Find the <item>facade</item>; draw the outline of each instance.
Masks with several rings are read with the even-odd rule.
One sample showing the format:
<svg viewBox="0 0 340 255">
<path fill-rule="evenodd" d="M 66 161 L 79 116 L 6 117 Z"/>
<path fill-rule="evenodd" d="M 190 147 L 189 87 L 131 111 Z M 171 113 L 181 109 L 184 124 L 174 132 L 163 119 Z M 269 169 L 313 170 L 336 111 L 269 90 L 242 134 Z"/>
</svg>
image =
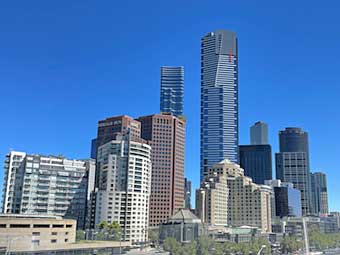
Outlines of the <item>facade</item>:
<svg viewBox="0 0 340 255">
<path fill-rule="evenodd" d="M 175 238 L 179 242 L 184 243 L 188 243 L 197 240 L 199 236 L 200 236 L 204 233 L 202 221 L 189 210 L 187 209 L 181 209 L 167 220 L 168 221 L 160 225 L 160 240 L 163 242 L 166 238 L 171 237 Z"/>
<path fill-rule="evenodd" d="M 204 175 L 213 164 L 227 158 L 234 162 L 238 162 L 238 48 L 237 37 L 235 33 L 231 31 L 221 30 L 209 33 L 202 38 L 201 43 L 201 97 L 200 144 L 200 177 L 201 183 L 204 179 Z"/>
<path fill-rule="evenodd" d="M 81 229 L 85 228 L 86 208 L 90 192 L 93 187 L 95 167 L 93 160 L 70 160 L 62 157 L 37 155 L 32 155 L 21 152 L 12 151 L 6 156 L 5 165 L 5 170 L 3 194 L 3 213 L 10 214 L 43 215 L 61 216 L 63 217 L 77 220 L 77 227 Z"/>
<path fill-rule="evenodd" d="M 272 163 L 271 146 L 267 144 L 263 144 L 259 145 L 239 145 L 240 166 L 244 169 L 246 176 L 251 177 L 253 181 L 257 184 L 264 184 L 265 180 L 269 180 L 273 179 L 272 176 Z"/>
<path fill-rule="evenodd" d="M 166 113 L 171 113 L 175 116 L 183 116 L 184 96 L 184 66 L 161 66 L 161 84 L 160 107 L 160 111 Z"/>
<path fill-rule="evenodd" d="M 185 193 L 184 198 L 185 202 L 184 200 L 185 205 L 184 203 L 184 208 L 189 209 L 191 209 L 191 181 L 186 178 L 185 177 L 184 193 Z"/>
<path fill-rule="evenodd" d="M 38 216 L 11 214 L 0 214 L 0 247 L 6 247 L 7 251 L 30 251 L 42 249 L 52 249 L 75 242 L 76 240 L 76 221 L 71 219 L 63 219 L 60 217 L 44 216 L 46 217 Z"/>
<path fill-rule="evenodd" d="M 286 183 L 279 180 L 269 180 L 271 181 L 266 181 L 266 185 L 271 186 L 273 190 L 274 194 L 275 212 L 275 216 L 280 218 L 287 217 L 302 217 L 301 204 L 301 194 L 300 190 L 294 188 L 292 183 Z"/>
<path fill-rule="evenodd" d="M 329 217 L 333 217 L 335 219 L 338 231 L 340 230 L 340 212 L 330 212 Z"/>
<path fill-rule="evenodd" d="M 202 182 L 201 186 L 196 192 L 196 215 L 201 219 L 203 223 L 216 226 L 228 226 L 228 201 L 229 191 L 227 183 L 227 175 L 217 175 L 216 173 L 211 176 L 206 176 L 205 182 Z"/>
<path fill-rule="evenodd" d="M 184 158 L 185 136 L 185 121 L 170 114 L 163 113 L 146 116 L 138 118 L 141 124 L 141 137 L 146 140 L 152 148 L 151 158 L 152 160 L 152 175 L 151 186 L 150 209 L 150 226 L 157 226 L 168 219 L 172 215 L 184 206 Z"/>
<path fill-rule="evenodd" d="M 96 140 L 95 138 L 91 140 L 91 148 L 90 157 L 93 159 L 97 158 L 96 157 L 97 148 L 96 144 Z"/>
<path fill-rule="evenodd" d="M 149 209 L 152 165 L 151 164 L 151 147 L 140 139 L 134 139 L 128 134 L 117 135 L 115 139 L 99 147 L 97 151 L 97 171 L 99 183 L 96 193 L 95 226 L 104 220 L 109 223 L 118 222 L 122 230 L 121 236 L 123 241 L 140 242 L 145 242 L 147 239 L 149 220 Z"/>
<path fill-rule="evenodd" d="M 259 121 L 258 120 L 250 129 L 250 137 L 251 145 L 264 145 L 269 144 L 268 141 L 268 126 L 266 123 Z"/>
<path fill-rule="evenodd" d="M 311 173 L 311 177 L 312 195 L 313 207 L 314 209 L 316 214 L 328 214 L 328 200 L 327 183 L 326 174 L 325 174 L 321 172 L 314 172 L 316 173 Z"/>
<path fill-rule="evenodd" d="M 204 212 L 204 210 L 199 208 L 217 208 L 220 210 L 218 216 L 223 218 L 227 217 L 227 224 L 224 222 L 220 225 L 228 225 L 237 227 L 247 225 L 247 226 L 259 228 L 263 232 L 271 232 L 271 191 L 270 187 L 262 185 L 258 185 L 252 182 L 251 178 L 244 176 L 244 170 L 240 166 L 226 159 L 214 165 L 209 169 L 208 176 L 211 176 L 211 183 L 214 183 L 215 178 L 215 185 L 218 184 L 223 187 L 219 188 L 219 197 L 213 200 L 205 199 L 206 200 L 200 199 L 196 200 L 198 209 Z M 224 184 L 224 178 L 226 178 L 227 185 Z M 212 222 L 208 222 L 206 223 L 215 224 Z M 223 189 L 227 189 L 229 191 L 222 190 Z M 206 203 L 210 206 L 205 206 Z M 216 177 L 220 177 L 217 180 Z"/>
<path fill-rule="evenodd" d="M 276 160 L 276 179 L 279 179 L 284 182 L 288 182 L 293 183 L 294 187 L 301 191 L 301 196 L 302 214 L 307 215 L 313 212 L 311 191 L 310 172 L 309 154 L 308 139 L 308 133 L 304 131 L 300 128 L 286 128 L 285 130 L 279 132 L 280 152 L 275 154 Z"/>
</svg>

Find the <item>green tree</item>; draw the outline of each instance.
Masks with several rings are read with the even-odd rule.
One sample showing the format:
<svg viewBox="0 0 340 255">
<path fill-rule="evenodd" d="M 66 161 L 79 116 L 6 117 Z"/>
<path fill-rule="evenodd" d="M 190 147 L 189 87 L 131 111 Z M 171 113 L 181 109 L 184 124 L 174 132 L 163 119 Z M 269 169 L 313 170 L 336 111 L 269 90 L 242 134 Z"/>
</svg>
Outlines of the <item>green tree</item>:
<svg viewBox="0 0 340 255">
<path fill-rule="evenodd" d="M 85 231 L 81 230 L 78 230 L 76 233 L 76 239 L 77 241 L 84 240 L 85 240 Z"/>
<path fill-rule="evenodd" d="M 165 239 L 163 246 L 164 250 L 170 252 L 171 255 L 181 255 L 182 253 L 182 247 L 180 243 L 174 238 L 173 237 L 169 237 Z"/>
<path fill-rule="evenodd" d="M 299 240 L 294 236 L 285 236 L 282 241 L 281 244 L 281 249 L 283 253 L 291 253 L 297 251 L 303 247 L 303 244 L 301 240 Z"/>
<path fill-rule="evenodd" d="M 197 253 L 197 245 L 196 241 L 192 241 L 189 243 L 184 245 L 182 249 L 182 255 L 196 255 Z"/>
<path fill-rule="evenodd" d="M 200 236 L 197 242 L 198 246 L 197 249 L 197 254 L 200 255 L 210 255 L 211 251 L 215 250 L 214 249 L 214 241 L 208 237 L 206 236 Z"/>
<path fill-rule="evenodd" d="M 148 237 L 149 241 L 155 244 L 158 244 L 159 242 L 159 234 L 158 230 L 149 229 L 148 233 Z"/>
</svg>

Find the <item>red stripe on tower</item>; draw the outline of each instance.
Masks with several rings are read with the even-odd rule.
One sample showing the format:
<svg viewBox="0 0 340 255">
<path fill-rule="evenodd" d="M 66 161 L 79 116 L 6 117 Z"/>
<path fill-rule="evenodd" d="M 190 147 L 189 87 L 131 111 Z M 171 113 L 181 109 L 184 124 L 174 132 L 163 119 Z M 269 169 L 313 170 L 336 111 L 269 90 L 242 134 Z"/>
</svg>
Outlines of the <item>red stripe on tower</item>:
<svg viewBox="0 0 340 255">
<path fill-rule="evenodd" d="M 232 63 L 232 47 L 230 50 L 230 63 Z"/>
</svg>

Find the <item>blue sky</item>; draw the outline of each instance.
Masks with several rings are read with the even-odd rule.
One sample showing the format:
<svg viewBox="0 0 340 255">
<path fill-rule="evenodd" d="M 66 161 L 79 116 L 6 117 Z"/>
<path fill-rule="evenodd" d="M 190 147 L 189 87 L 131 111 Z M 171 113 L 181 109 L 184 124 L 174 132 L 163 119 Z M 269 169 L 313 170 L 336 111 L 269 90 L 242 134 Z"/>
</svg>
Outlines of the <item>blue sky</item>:
<svg viewBox="0 0 340 255">
<path fill-rule="evenodd" d="M 310 140 L 311 167 L 313 171 L 325 171 L 328 176 L 330 210 L 340 210 L 339 188 L 340 122 L 339 108 L 340 84 L 340 32 L 339 4 L 337 0 L 324 3 L 308 1 L 110 1 L 65 0 L 51 1 L 9 1 L 0 3 L 0 82 L 1 92 L 0 158 L 4 159 L 5 154 L 11 149 L 37 153 L 64 155 L 71 158 L 84 158 L 89 156 L 91 138 L 95 137 L 97 121 L 112 115 L 126 114 L 134 117 L 159 112 L 159 78 L 161 65 L 185 65 L 185 112 L 187 116 L 186 173 L 197 188 L 199 177 L 199 102 L 200 80 L 200 38 L 208 32 L 218 29 L 236 30 L 239 40 L 240 137 L 241 145 L 249 142 L 249 126 L 258 119 L 269 123 L 270 139 L 274 152 L 278 151 L 278 131 L 287 126 L 300 126 L 309 132 Z"/>
</svg>

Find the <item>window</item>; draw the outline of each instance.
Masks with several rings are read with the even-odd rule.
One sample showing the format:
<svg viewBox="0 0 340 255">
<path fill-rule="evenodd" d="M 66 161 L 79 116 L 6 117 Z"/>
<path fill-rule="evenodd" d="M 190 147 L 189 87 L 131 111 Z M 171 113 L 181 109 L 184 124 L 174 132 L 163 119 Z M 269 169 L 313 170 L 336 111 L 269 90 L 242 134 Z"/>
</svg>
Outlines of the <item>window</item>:
<svg viewBox="0 0 340 255">
<path fill-rule="evenodd" d="M 66 228 L 72 228 L 74 226 L 72 224 L 68 224 L 67 223 Z"/>
<path fill-rule="evenodd" d="M 65 242 L 68 242 L 68 239 L 65 239 Z"/>
<path fill-rule="evenodd" d="M 35 224 L 34 223 L 33 228 L 48 228 L 51 226 L 48 224 Z"/>
<path fill-rule="evenodd" d="M 55 228 L 62 228 L 65 226 L 62 224 L 53 224 L 52 227 Z"/>
<path fill-rule="evenodd" d="M 10 224 L 10 228 L 30 228 L 30 224 Z"/>
<path fill-rule="evenodd" d="M 57 243 L 57 239 L 53 239 L 52 238 L 51 243 Z"/>
<path fill-rule="evenodd" d="M 32 244 L 38 246 L 40 245 L 40 240 L 32 240 Z"/>
<path fill-rule="evenodd" d="M 6 228 L 6 224 L 0 224 L 0 228 Z"/>
<path fill-rule="evenodd" d="M 52 232 L 51 235 L 57 235 L 57 232 Z"/>
<path fill-rule="evenodd" d="M 40 232 L 32 232 L 32 236 L 40 236 Z"/>
</svg>

